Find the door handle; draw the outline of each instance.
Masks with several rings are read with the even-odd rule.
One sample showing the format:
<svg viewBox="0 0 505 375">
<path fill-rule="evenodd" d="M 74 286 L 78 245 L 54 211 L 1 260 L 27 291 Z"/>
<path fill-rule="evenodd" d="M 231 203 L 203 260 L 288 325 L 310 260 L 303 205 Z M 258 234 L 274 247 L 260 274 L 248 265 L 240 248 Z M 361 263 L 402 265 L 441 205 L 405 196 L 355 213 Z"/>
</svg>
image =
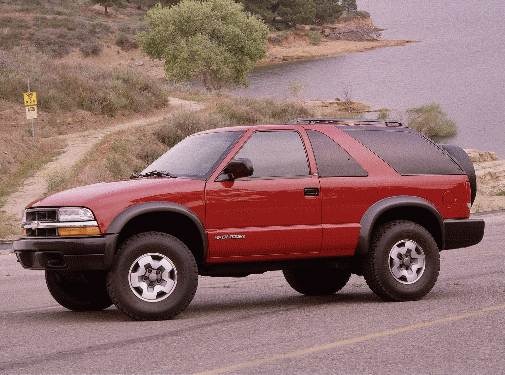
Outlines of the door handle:
<svg viewBox="0 0 505 375">
<path fill-rule="evenodd" d="M 304 196 L 319 196 L 319 188 L 311 187 L 307 187 L 309 188 L 304 188 Z"/>
</svg>

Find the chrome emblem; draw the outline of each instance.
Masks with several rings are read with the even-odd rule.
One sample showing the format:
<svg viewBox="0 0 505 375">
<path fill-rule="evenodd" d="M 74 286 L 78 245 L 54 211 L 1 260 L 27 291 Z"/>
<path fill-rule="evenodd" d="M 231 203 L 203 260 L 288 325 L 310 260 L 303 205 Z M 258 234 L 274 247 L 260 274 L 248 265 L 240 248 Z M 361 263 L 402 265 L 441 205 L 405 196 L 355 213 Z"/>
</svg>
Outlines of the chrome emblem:
<svg viewBox="0 0 505 375">
<path fill-rule="evenodd" d="M 237 239 L 245 239 L 247 235 L 243 234 L 226 234 L 224 235 L 216 235 L 215 238 L 217 240 Z"/>
<path fill-rule="evenodd" d="M 39 226 L 40 222 L 38 221 L 34 221 L 29 224 L 30 229 L 35 230 L 39 228 Z"/>
</svg>

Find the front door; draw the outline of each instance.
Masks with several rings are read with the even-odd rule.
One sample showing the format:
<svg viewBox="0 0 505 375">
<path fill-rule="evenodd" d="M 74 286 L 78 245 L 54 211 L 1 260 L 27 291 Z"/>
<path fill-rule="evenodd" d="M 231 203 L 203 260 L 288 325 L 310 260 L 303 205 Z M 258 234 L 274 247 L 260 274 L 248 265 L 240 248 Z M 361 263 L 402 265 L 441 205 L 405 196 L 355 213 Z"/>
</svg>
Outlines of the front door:
<svg viewBox="0 0 505 375">
<path fill-rule="evenodd" d="M 209 246 L 208 261 L 213 262 L 228 261 L 232 259 L 243 261 L 262 259 L 281 259 L 287 255 L 305 257 L 317 254 L 321 251 L 322 232 L 321 221 L 321 199 L 319 193 L 319 182 L 317 176 L 311 173 L 306 150 L 299 131 L 293 129 L 254 132 L 233 158 L 248 158 L 252 163 L 254 174 L 250 177 L 223 182 L 209 181 L 206 188 L 206 227 L 208 232 Z"/>
</svg>

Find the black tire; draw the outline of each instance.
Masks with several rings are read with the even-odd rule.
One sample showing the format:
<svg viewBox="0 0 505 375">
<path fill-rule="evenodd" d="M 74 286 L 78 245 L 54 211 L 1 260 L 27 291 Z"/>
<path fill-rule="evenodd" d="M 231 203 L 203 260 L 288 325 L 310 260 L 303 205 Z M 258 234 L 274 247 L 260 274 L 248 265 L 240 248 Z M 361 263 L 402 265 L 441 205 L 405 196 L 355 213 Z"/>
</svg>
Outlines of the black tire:
<svg viewBox="0 0 505 375">
<path fill-rule="evenodd" d="M 78 311 L 97 311 L 105 309 L 113 304 L 107 292 L 106 285 L 106 276 L 105 272 L 99 271 L 91 271 L 73 272 L 65 271 L 47 270 L 45 273 L 46 283 L 50 293 L 55 300 L 61 305 L 69 310 Z"/>
<path fill-rule="evenodd" d="M 107 289 L 112 300 L 119 310 L 136 320 L 160 320 L 171 319 L 187 308 L 196 293 L 198 282 L 198 269 L 194 256 L 185 244 L 175 237 L 165 233 L 155 232 L 145 232 L 131 237 L 122 244 L 116 256 L 115 262 L 107 277 Z M 147 254 L 159 254 L 169 260 L 175 268 L 176 281 L 172 290 L 161 297 L 165 299 L 153 301 L 147 301 L 137 294 L 130 285 L 130 269 L 141 256 L 151 256 Z M 152 267 L 148 265 L 146 269 Z"/>
<path fill-rule="evenodd" d="M 471 189 L 471 203 L 473 203 L 476 197 L 477 189 L 477 182 L 476 175 L 473 163 L 467 153 L 461 147 L 453 145 L 443 144 L 439 145 L 446 150 L 453 158 L 463 170 L 467 174 L 469 181 Z"/>
<path fill-rule="evenodd" d="M 350 272 L 328 267 L 312 267 L 308 268 L 296 268 L 283 270 L 284 277 L 290 286 L 296 291 L 302 294 L 310 296 L 318 296 L 334 294 L 346 285 L 351 275 Z"/>
<path fill-rule="evenodd" d="M 363 261 L 363 274 L 368 285 L 373 292 L 384 300 L 389 301 L 403 301 L 418 300 L 425 296 L 434 286 L 438 277 L 440 266 L 440 258 L 438 246 L 430 233 L 422 226 L 410 221 L 398 220 L 382 225 L 374 234 L 369 251 Z M 424 272 L 418 274 L 418 280 L 411 280 L 411 284 L 405 284 L 407 279 L 400 281 L 394 277 L 390 267 L 390 252 L 395 244 L 400 243 L 400 247 L 403 240 L 414 240 L 424 253 L 425 265 Z"/>
</svg>

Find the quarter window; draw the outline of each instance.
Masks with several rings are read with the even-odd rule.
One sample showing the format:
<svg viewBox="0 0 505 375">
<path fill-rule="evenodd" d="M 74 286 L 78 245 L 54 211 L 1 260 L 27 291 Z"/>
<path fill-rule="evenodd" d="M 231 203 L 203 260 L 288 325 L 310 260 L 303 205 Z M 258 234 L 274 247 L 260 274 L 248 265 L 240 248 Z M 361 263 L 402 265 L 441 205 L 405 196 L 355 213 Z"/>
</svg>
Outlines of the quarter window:
<svg viewBox="0 0 505 375">
<path fill-rule="evenodd" d="M 360 177 L 368 175 L 366 171 L 339 145 L 326 135 L 318 131 L 311 130 L 307 130 L 308 135 L 313 149 L 318 169 L 318 173 L 320 177 Z"/>
<path fill-rule="evenodd" d="M 434 143 L 426 139 L 417 132 L 409 130 L 375 130 L 347 129 L 343 130 L 361 143 L 386 162 L 401 175 L 421 175 L 425 174 L 440 175 L 455 175 L 464 174 L 461 168 L 453 161 L 449 155 Z"/>
<path fill-rule="evenodd" d="M 297 131 L 265 131 L 255 132 L 234 158 L 247 158 L 251 160 L 254 169 L 253 178 L 288 177 L 305 176 L 309 175 L 309 169 L 305 149 L 301 137 Z"/>
</svg>

